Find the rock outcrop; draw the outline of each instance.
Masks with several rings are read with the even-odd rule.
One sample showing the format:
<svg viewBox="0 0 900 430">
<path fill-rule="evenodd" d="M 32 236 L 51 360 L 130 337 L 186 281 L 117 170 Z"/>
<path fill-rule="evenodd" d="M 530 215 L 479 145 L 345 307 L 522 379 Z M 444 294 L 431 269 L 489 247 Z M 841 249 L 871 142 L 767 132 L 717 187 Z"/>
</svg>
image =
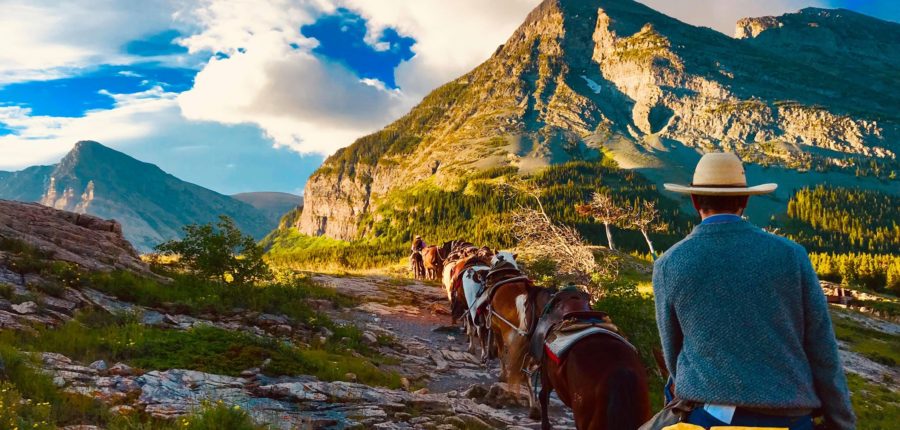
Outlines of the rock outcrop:
<svg viewBox="0 0 900 430">
<path fill-rule="evenodd" d="M 900 147 L 900 118 L 895 110 L 900 101 L 894 89 L 898 84 L 896 46 L 883 40 L 900 38 L 900 25 L 841 10 L 806 9 L 797 14 L 744 20 L 738 25 L 740 39 L 680 22 L 631 0 L 545 0 L 491 58 L 467 74 L 435 90 L 403 118 L 333 154 L 310 179 L 304 192 L 305 206 L 296 226 L 302 233 L 351 240 L 369 233 L 359 224 L 391 190 L 408 188 L 427 180 L 440 187 L 476 170 L 508 165 L 525 174 L 553 163 L 596 157 L 600 149 L 611 152 L 623 166 L 652 170 L 678 169 L 691 162 L 682 155 L 721 149 L 737 151 L 747 162 L 799 170 L 837 171 L 875 161 L 888 171 L 898 166 L 896 157 Z"/>
<path fill-rule="evenodd" d="M 59 210 L 34 203 L 28 203 L 0 200 L 0 237 L 15 239 L 34 247 L 47 254 L 53 259 L 76 264 L 87 270 L 109 271 L 119 269 L 133 271 L 139 273 L 150 274 L 148 267 L 140 258 L 134 248 L 123 236 L 121 225 L 116 221 L 102 219 L 94 216 Z"/>
</svg>

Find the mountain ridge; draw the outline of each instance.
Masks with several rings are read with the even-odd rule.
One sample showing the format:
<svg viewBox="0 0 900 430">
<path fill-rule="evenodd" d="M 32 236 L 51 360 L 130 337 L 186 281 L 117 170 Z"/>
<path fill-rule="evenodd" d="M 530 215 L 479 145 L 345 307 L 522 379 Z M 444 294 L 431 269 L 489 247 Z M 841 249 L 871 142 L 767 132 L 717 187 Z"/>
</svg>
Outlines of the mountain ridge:
<svg viewBox="0 0 900 430">
<path fill-rule="evenodd" d="M 32 167 L 21 171 L 0 173 L 0 198 L 13 200 L 37 202 L 52 208 L 117 220 L 122 224 L 124 235 L 139 251 L 148 252 L 157 244 L 180 236 L 182 226 L 192 223 L 204 223 L 216 220 L 221 213 L 230 216 L 244 232 L 260 238 L 277 225 L 277 219 L 273 220 L 250 205 L 200 186 L 183 181 L 164 171 L 154 164 L 143 162 L 93 141 L 79 141 L 57 165 Z"/>
<path fill-rule="evenodd" d="M 336 152 L 311 176 L 304 191 L 305 207 L 296 226 L 303 234 L 351 240 L 368 233 L 357 225 L 388 192 L 427 180 L 443 187 L 474 171 L 507 166 L 525 174 L 569 160 L 597 159 L 605 152 L 625 167 L 639 172 L 656 182 L 683 178 L 703 152 L 714 150 L 738 151 L 754 174 L 771 173 L 784 178 L 785 188 L 759 206 L 759 213 L 784 207 L 791 191 L 821 176 L 836 177 L 845 182 L 883 188 L 884 173 L 896 168 L 900 123 L 890 106 L 900 106 L 900 98 L 887 88 L 900 83 L 900 76 L 879 76 L 877 80 L 853 79 L 808 66 L 784 53 L 782 45 L 765 47 L 765 38 L 735 39 L 711 29 L 689 25 L 630 0 L 582 1 L 546 0 L 531 12 L 520 27 L 488 60 L 464 75 L 436 89 L 406 115 L 382 129 Z M 900 37 L 892 22 L 881 29 Z M 812 52 L 807 57 L 823 62 L 823 54 Z M 852 64 L 836 70 L 857 70 Z"/>
</svg>

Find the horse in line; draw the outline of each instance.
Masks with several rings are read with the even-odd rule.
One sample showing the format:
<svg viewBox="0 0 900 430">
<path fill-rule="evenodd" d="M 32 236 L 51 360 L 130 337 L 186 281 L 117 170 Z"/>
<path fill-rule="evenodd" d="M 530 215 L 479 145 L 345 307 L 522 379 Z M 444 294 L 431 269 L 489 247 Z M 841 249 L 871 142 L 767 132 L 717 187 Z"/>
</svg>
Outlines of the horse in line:
<svg viewBox="0 0 900 430">
<path fill-rule="evenodd" d="M 562 401 L 572 409 L 577 429 L 585 430 L 630 430 L 639 428 L 651 416 L 646 371 L 634 346 L 621 336 L 606 314 L 591 310 L 589 295 L 577 289 L 565 289 L 554 293 L 546 304 L 533 336 L 530 350 L 540 372 L 540 389 L 539 398 L 543 430 L 551 429 L 548 412 L 550 392 L 555 390 Z M 554 333 L 556 342 L 570 335 L 567 349 L 557 356 L 545 340 L 551 338 Z"/>
<path fill-rule="evenodd" d="M 448 241 L 439 247 L 434 245 L 424 248 L 421 252 L 425 273 L 424 278 L 428 280 L 435 280 L 443 271 L 444 263 L 449 256 L 453 245 L 457 241 Z"/>
<path fill-rule="evenodd" d="M 542 420 L 542 429 L 550 430 L 548 410 L 550 391 L 556 390 L 561 400 L 572 409 L 577 428 L 584 430 L 635 430 L 649 418 L 650 412 L 646 373 L 636 349 L 621 335 L 605 313 L 593 311 L 590 306 L 590 297 L 582 291 L 572 288 L 560 290 L 535 286 L 519 269 L 513 255 L 501 252 L 494 257 L 491 268 L 485 279 L 490 299 L 488 322 L 493 344 L 497 347 L 501 360 L 501 377 L 514 386 L 520 385 L 524 379 L 529 390 L 528 398 L 531 416 Z M 545 341 L 551 333 L 576 336 L 561 356 L 555 356 L 546 348 Z M 540 395 L 535 394 L 536 381 L 540 380 Z"/>
</svg>

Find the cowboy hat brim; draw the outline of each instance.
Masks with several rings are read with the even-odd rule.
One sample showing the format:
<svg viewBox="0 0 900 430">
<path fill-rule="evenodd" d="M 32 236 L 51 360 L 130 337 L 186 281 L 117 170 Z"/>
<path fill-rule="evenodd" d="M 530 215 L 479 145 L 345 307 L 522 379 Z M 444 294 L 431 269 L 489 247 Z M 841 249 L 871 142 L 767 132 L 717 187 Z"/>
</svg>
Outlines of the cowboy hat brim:
<svg viewBox="0 0 900 430">
<path fill-rule="evenodd" d="M 759 195 L 773 192 L 777 188 L 777 184 L 771 183 L 763 184 L 750 187 L 708 187 L 698 186 L 700 187 L 682 185 L 676 184 L 666 183 L 663 185 L 666 190 L 683 194 L 708 195 L 734 196 L 747 195 Z"/>
</svg>

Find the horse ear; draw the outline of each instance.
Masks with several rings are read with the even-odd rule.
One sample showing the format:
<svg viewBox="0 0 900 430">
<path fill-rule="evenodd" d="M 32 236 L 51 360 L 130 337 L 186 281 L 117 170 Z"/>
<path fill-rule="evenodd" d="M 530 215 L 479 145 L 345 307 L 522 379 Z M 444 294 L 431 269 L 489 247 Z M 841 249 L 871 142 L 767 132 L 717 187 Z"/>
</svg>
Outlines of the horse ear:
<svg viewBox="0 0 900 430">
<path fill-rule="evenodd" d="M 513 258 L 517 260 L 518 259 L 518 255 L 519 254 L 515 253 L 513 254 Z"/>
</svg>

